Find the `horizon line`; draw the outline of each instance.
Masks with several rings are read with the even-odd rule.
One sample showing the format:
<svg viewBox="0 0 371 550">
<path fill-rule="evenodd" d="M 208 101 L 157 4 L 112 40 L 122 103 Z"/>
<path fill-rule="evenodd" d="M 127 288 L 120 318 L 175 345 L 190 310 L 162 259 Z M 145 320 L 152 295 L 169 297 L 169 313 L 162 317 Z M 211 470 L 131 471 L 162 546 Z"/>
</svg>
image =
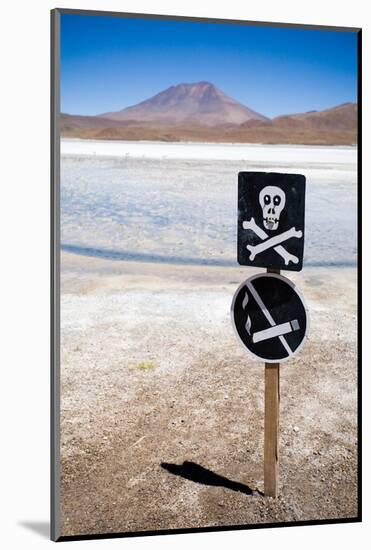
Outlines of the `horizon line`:
<svg viewBox="0 0 371 550">
<path fill-rule="evenodd" d="M 136 103 L 132 103 L 116 110 L 105 111 L 99 114 L 83 114 L 60 111 L 60 114 L 64 114 L 70 116 L 79 116 L 99 118 L 106 118 L 102 115 L 112 113 L 118 113 L 130 108 L 138 105 L 153 98 L 162 93 L 174 88 L 181 86 L 209 85 L 215 88 L 241 105 L 260 114 L 269 120 L 273 120 L 279 117 L 313 113 L 318 113 L 346 105 L 358 105 L 358 102 L 349 100 L 341 103 L 329 106 L 319 110 L 317 109 L 311 109 L 299 112 L 287 112 L 271 117 L 268 116 L 263 113 L 257 111 L 251 107 L 227 94 L 213 82 L 206 80 L 201 80 L 194 82 L 180 82 L 167 87 L 144 99 L 140 100 Z"/>
</svg>

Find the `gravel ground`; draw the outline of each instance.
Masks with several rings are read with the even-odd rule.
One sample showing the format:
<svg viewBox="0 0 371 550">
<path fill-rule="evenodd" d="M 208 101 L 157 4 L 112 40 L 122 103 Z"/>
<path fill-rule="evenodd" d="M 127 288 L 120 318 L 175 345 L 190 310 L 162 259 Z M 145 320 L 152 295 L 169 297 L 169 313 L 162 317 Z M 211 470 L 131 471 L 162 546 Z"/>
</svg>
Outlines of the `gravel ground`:
<svg viewBox="0 0 371 550">
<path fill-rule="evenodd" d="M 236 267 L 207 267 L 152 264 L 103 260 L 62 253 L 61 337 L 61 535 L 70 535 L 252 524 L 355 517 L 357 513 L 357 383 L 356 340 L 356 270 L 349 268 L 306 268 L 299 274 L 288 274 L 304 293 L 311 316 L 310 335 L 299 356 L 281 366 L 280 486 L 278 499 L 263 496 L 263 434 L 264 366 L 251 360 L 235 338 L 230 320 L 229 311 L 233 293 L 240 282 L 258 270 Z"/>
</svg>

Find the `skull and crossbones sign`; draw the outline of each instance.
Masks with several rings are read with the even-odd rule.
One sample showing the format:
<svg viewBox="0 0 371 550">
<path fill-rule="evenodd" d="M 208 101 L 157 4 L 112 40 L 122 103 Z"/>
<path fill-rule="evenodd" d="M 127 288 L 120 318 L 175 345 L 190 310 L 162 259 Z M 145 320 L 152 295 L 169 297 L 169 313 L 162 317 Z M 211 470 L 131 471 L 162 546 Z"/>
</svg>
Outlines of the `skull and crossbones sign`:
<svg viewBox="0 0 371 550">
<path fill-rule="evenodd" d="M 255 245 L 247 245 L 246 247 L 250 252 L 250 260 L 254 261 L 256 255 L 268 249 L 273 248 L 284 260 L 285 266 L 291 262 L 296 264 L 300 261 L 298 257 L 288 252 L 281 244 L 291 238 L 301 238 L 303 234 L 301 230 L 297 230 L 293 227 L 288 230 L 276 235 L 269 237 L 265 230 L 258 226 L 253 217 L 248 221 L 244 221 L 242 225 L 244 229 L 250 229 L 260 238 L 262 242 Z M 262 210 L 263 224 L 265 228 L 271 231 L 275 231 L 279 228 L 280 217 L 286 203 L 286 196 L 284 191 L 280 188 L 276 186 L 266 186 L 259 192 L 259 203 Z"/>
</svg>

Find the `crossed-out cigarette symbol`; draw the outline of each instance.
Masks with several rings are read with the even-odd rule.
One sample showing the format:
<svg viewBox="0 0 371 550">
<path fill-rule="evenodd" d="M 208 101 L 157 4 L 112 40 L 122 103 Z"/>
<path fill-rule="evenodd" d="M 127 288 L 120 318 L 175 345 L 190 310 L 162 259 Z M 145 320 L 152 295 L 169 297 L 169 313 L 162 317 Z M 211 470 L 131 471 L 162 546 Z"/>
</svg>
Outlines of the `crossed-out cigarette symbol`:
<svg viewBox="0 0 371 550">
<path fill-rule="evenodd" d="M 281 244 L 292 237 L 297 238 L 301 238 L 303 234 L 301 230 L 297 230 L 293 227 L 277 235 L 270 237 L 268 235 L 262 228 L 257 225 L 253 217 L 248 221 L 244 221 L 242 225 L 243 229 L 250 229 L 263 241 L 256 245 L 247 245 L 246 247 L 250 252 L 249 260 L 254 261 L 256 255 L 268 249 L 273 248 L 284 260 L 285 265 L 287 265 L 291 262 L 296 264 L 300 261 L 298 257 L 288 252 Z"/>
<path fill-rule="evenodd" d="M 246 286 L 254 298 L 260 309 L 270 325 L 271 327 L 251 333 L 252 328 L 252 324 L 249 314 L 247 317 L 245 328 L 253 343 L 261 342 L 269 339 L 278 337 L 290 357 L 293 353 L 293 351 L 290 347 L 284 335 L 291 333 L 300 329 L 299 323 L 297 319 L 293 319 L 277 325 L 268 309 L 266 307 L 261 297 L 251 283 L 247 281 Z M 242 308 L 245 310 L 249 300 L 247 291 L 242 302 Z"/>
</svg>

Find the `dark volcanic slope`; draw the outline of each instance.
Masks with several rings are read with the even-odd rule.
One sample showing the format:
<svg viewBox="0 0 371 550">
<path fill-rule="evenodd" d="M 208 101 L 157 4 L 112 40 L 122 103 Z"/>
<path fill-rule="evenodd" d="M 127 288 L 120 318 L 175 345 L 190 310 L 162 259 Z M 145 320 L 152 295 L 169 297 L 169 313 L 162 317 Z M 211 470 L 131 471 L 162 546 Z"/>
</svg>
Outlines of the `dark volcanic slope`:
<svg viewBox="0 0 371 550">
<path fill-rule="evenodd" d="M 173 86 L 138 104 L 124 109 L 118 112 L 105 113 L 99 116 L 117 121 L 125 121 L 129 120 L 139 122 L 169 124 L 195 124 L 203 126 L 215 126 L 225 124 L 239 124 L 251 120 L 268 120 L 264 116 L 252 110 L 228 96 L 211 83 L 207 82 L 199 82 L 192 84 L 181 84 Z"/>
</svg>

